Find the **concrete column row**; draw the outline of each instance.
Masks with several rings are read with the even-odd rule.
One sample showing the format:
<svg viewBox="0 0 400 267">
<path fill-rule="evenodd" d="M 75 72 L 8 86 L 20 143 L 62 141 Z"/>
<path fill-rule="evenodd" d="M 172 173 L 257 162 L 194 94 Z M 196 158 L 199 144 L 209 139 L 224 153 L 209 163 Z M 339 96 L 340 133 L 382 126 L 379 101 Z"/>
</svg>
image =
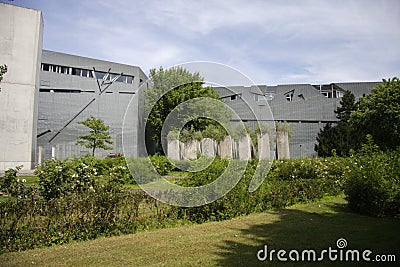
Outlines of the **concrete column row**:
<svg viewBox="0 0 400 267">
<path fill-rule="evenodd" d="M 218 142 L 210 138 L 205 138 L 200 141 L 194 140 L 184 143 L 183 143 L 178 140 L 168 140 L 167 155 L 171 160 L 190 160 L 197 159 L 198 155 L 209 157 L 213 157 L 217 155 L 223 158 L 229 158 L 245 160 L 251 159 L 252 155 L 256 155 L 251 139 L 249 135 L 245 135 L 238 140 L 237 142 L 230 136 L 225 137 L 222 141 Z M 278 159 L 289 159 L 290 157 L 288 133 L 286 132 L 277 132 L 277 149 Z M 271 159 L 270 139 L 268 134 L 258 135 L 258 159 Z"/>
</svg>

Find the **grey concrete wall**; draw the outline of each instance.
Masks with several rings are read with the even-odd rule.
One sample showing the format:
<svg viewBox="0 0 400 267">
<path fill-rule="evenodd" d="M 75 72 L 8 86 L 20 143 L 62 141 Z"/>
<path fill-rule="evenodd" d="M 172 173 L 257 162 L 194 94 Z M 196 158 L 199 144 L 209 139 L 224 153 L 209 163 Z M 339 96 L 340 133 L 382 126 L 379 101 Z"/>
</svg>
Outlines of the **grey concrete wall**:
<svg viewBox="0 0 400 267">
<path fill-rule="evenodd" d="M 41 12 L 36 10 L 0 3 L 0 65 L 6 64 L 9 68 L 1 84 L 0 101 L 0 170 L 5 170 L 22 164 L 25 171 L 33 168 L 35 163 L 36 147 L 36 139 L 37 131 L 36 127 L 37 117 L 37 97 L 39 89 L 39 72 L 41 59 L 43 28 L 43 22 Z"/>
</svg>

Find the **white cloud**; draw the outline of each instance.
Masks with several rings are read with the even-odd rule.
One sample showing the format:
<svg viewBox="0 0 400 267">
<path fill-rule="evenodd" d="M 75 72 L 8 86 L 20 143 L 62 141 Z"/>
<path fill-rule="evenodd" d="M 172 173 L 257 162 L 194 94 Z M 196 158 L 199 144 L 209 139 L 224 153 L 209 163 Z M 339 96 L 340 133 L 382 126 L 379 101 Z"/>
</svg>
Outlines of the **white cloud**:
<svg viewBox="0 0 400 267">
<path fill-rule="evenodd" d="M 45 48 L 141 66 L 145 71 L 150 68 L 162 66 L 166 67 L 184 62 L 201 60 L 214 61 L 230 65 L 246 74 L 257 83 L 277 84 L 282 83 L 306 83 L 363 80 L 378 80 L 382 78 L 397 75 L 400 67 L 400 30 L 400 2 L 394 0 L 324 1 L 243 1 L 239 0 L 225 1 L 185 1 L 181 0 L 159 1 L 99 0 L 95 1 L 49 1 L 41 2 L 35 7 L 43 10 L 45 22 Z M 35 5 L 29 2 L 20 1 L 26 5 Z"/>
</svg>

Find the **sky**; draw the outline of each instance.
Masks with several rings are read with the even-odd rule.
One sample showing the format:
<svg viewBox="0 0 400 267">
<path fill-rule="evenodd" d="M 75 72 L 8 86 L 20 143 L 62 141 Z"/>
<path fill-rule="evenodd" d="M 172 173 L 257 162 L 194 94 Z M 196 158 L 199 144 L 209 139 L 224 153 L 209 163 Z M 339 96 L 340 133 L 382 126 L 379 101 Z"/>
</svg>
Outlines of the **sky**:
<svg viewBox="0 0 400 267">
<path fill-rule="evenodd" d="M 334 0 L 311 1 L 306 0 L 256 1 L 251 0 L 203 1 L 166 0 L 162 1 L 138 0 L 93 0 L 89 1 L 75 0 L 16 0 L 12 1 L 0 0 L 2 2 L 41 10 L 44 21 L 44 49 L 132 65 L 141 67 L 147 75 L 152 68 L 167 67 L 187 62 L 198 61 L 208 61 L 227 65 L 241 72 L 255 83 L 270 85 L 298 83 L 303 84 L 316 84 L 336 82 L 379 81 L 383 78 L 400 77 L 400 1 L 396 0 Z"/>
</svg>

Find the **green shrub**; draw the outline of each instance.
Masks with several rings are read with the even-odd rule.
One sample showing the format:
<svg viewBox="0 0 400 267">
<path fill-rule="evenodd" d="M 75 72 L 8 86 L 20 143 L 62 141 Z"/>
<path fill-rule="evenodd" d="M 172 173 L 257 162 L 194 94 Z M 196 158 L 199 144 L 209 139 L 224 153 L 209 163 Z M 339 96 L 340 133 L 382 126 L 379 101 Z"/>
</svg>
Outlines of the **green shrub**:
<svg viewBox="0 0 400 267">
<path fill-rule="evenodd" d="M 40 195 L 48 200 L 76 193 L 92 191 L 96 184 L 106 183 L 110 190 L 116 190 L 116 187 L 120 187 L 126 183 L 134 184 L 135 182 L 128 168 L 124 157 L 100 159 L 89 155 L 79 158 L 72 158 L 65 160 L 49 160 L 35 170 L 35 174 L 39 177 Z"/>
<path fill-rule="evenodd" d="M 159 179 L 159 174 L 157 170 L 150 161 L 150 159 L 146 158 L 130 158 L 128 159 L 127 160 L 127 164 L 134 180 L 135 181 L 140 184 L 144 184 L 149 183 L 158 179 Z"/>
<path fill-rule="evenodd" d="M 107 236 L 131 233 L 141 230 L 153 229 L 163 227 L 174 222 L 167 206 L 157 202 L 142 192 L 131 193 L 127 192 L 107 192 L 104 187 L 98 187 L 95 192 L 75 194 L 47 201 L 43 199 L 29 200 L 11 199 L 7 201 L 0 202 L 0 253 L 30 249 L 57 244 L 62 244 L 72 241 L 82 241 L 96 238 L 102 236 Z"/>
<path fill-rule="evenodd" d="M 239 215 L 248 214 L 254 212 L 267 210 L 273 208 L 280 208 L 297 203 L 315 200 L 328 195 L 337 195 L 343 192 L 344 175 L 349 166 L 345 159 L 335 158 L 329 158 L 327 159 L 296 159 L 280 161 L 274 161 L 270 171 L 264 182 L 257 190 L 252 193 L 248 192 L 248 187 L 253 176 L 258 162 L 257 160 L 250 161 L 242 178 L 234 188 L 222 198 L 212 203 L 200 207 L 190 208 L 181 208 L 185 210 L 178 213 L 191 221 L 200 222 L 227 219 Z M 190 179 L 184 182 L 186 186 L 198 186 L 207 184 L 213 181 L 220 176 L 227 166 L 228 160 L 217 158 L 210 167 L 203 171 L 190 174 Z M 228 175 L 237 175 L 238 171 L 234 167 Z"/>
<path fill-rule="evenodd" d="M 35 189 L 28 186 L 25 186 L 25 179 L 19 179 L 17 176 L 18 171 L 23 167 L 21 166 L 16 166 L 18 167 L 7 169 L 3 177 L 0 177 L 0 191 L 1 191 L 9 196 L 19 198 L 26 198 L 33 197 L 36 193 Z"/>
<path fill-rule="evenodd" d="M 65 243 L 73 240 L 80 241 L 99 237 L 131 233 L 141 230 L 146 230 L 184 223 L 222 220 L 255 212 L 284 207 L 295 203 L 311 201 L 327 195 L 336 195 L 342 192 L 344 179 L 354 172 L 350 166 L 354 159 L 329 158 L 325 159 L 298 159 L 275 161 L 263 184 L 256 191 L 249 193 L 248 188 L 259 162 L 255 160 L 247 162 L 235 160 L 231 162 L 229 171 L 225 174 L 235 180 L 241 168 L 246 167 L 243 177 L 231 191 L 218 200 L 204 206 L 188 208 L 168 206 L 155 200 L 139 190 L 125 191 L 121 189 L 122 184 L 131 178 L 124 161 L 111 159 L 99 160 L 88 156 L 81 159 L 72 159 L 64 161 L 55 160 L 46 162 L 43 166 L 37 169 L 43 198 L 32 198 L 28 199 L 10 198 L 0 203 L 0 253 Z M 218 178 L 228 166 L 229 160 L 216 157 L 208 168 L 198 172 L 191 172 L 188 179 L 179 180 L 181 185 L 194 187 L 208 184 Z M 158 175 L 146 157 L 137 159 L 128 159 L 129 166 L 138 181 L 145 183 L 158 179 Z M 394 154 L 387 167 L 399 179 L 399 156 Z M 195 168 L 204 163 L 202 158 L 197 161 L 187 161 L 188 168 Z M 396 195 L 387 207 L 398 206 L 400 196 Z M 95 177 L 103 174 L 104 183 L 97 183 Z M 164 158 L 157 156 L 154 162 L 164 162 Z"/>
<path fill-rule="evenodd" d="M 92 190 L 94 185 L 94 177 L 96 174 L 96 169 L 88 166 L 84 163 L 77 160 L 68 160 L 64 161 L 60 160 L 49 160 L 35 170 L 35 174 L 39 177 L 39 186 L 40 195 L 48 200 L 75 193 Z"/>
<path fill-rule="evenodd" d="M 156 169 L 159 174 L 162 175 L 166 175 L 170 173 L 174 168 L 174 166 L 166 156 L 161 155 L 157 153 L 156 155 L 150 156 L 150 159 L 153 165 Z"/>
<path fill-rule="evenodd" d="M 345 185 L 345 191 L 346 197 L 349 203 L 349 208 L 354 211 L 363 214 L 374 216 L 390 216 L 395 217 L 400 215 L 400 151 L 383 153 L 374 151 L 370 153 L 363 149 L 361 155 L 357 155 L 354 160 L 354 166 L 347 174 L 347 181 Z"/>
</svg>

